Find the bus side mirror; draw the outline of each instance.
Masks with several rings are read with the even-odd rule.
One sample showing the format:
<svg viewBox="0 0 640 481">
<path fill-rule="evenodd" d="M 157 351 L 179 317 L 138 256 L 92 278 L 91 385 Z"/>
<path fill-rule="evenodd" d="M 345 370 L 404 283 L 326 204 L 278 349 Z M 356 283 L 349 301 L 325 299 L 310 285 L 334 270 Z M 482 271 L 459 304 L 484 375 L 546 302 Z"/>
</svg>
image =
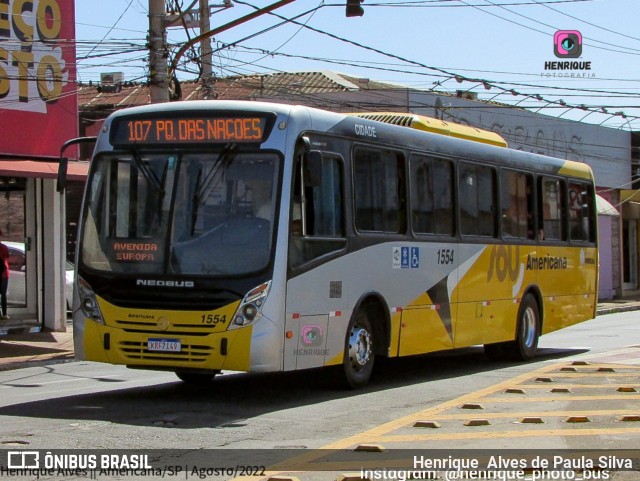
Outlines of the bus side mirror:
<svg viewBox="0 0 640 481">
<path fill-rule="evenodd" d="M 64 157 L 64 153 L 69 146 L 84 143 L 95 143 L 98 137 L 78 137 L 70 140 L 66 142 L 61 146 L 60 153 L 58 172 L 57 177 L 57 183 L 56 188 L 57 192 L 63 192 L 66 186 L 66 182 L 68 163 L 68 158 Z"/>
<path fill-rule="evenodd" d="M 57 177 L 56 192 L 63 192 L 66 186 L 66 179 L 68 163 L 68 157 L 62 157 L 59 159 L 59 163 Z"/>
</svg>

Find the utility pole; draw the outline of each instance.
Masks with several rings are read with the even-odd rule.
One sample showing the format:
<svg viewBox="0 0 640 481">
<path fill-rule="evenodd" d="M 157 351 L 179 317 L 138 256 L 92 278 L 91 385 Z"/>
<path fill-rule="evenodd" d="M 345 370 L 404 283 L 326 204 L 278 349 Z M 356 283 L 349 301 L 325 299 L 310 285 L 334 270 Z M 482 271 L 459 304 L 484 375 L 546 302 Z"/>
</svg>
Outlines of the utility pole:
<svg viewBox="0 0 640 481">
<path fill-rule="evenodd" d="M 204 32 L 184 44 L 174 55 L 170 65 L 170 70 L 173 76 L 177 68 L 179 61 L 187 50 L 197 43 L 210 38 L 217 34 L 253 19 L 286 5 L 294 2 L 297 0 L 280 0 L 266 7 L 261 8 L 251 13 L 226 24 Z M 211 66 L 211 61 L 203 60 L 203 64 L 205 63 Z M 225 0 L 225 7 L 228 2 Z"/>
<path fill-rule="evenodd" d="M 148 46 L 150 53 L 149 57 L 150 77 L 150 91 L 151 103 L 160 103 L 169 101 L 169 87 L 167 61 L 166 30 L 165 25 L 166 18 L 165 5 L 165 0 L 149 0 L 149 23 Z"/>
<path fill-rule="evenodd" d="M 202 67 L 201 77 L 203 89 L 203 99 L 210 99 L 212 96 L 213 87 L 212 62 L 212 56 L 211 41 L 210 36 L 202 39 L 200 44 L 201 52 L 201 69 Z M 199 21 L 200 33 L 202 34 L 210 31 L 210 10 L 208 2 L 210 0 L 200 0 L 200 16 Z"/>
</svg>

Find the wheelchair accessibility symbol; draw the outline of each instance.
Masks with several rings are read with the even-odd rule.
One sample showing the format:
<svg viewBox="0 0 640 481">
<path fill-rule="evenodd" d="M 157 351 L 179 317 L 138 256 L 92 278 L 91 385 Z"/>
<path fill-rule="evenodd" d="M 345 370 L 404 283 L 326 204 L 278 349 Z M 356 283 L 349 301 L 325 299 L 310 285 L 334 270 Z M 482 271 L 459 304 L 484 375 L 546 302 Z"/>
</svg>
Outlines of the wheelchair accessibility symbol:
<svg viewBox="0 0 640 481">
<path fill-rule="evenodd" d="M 401 268 L 403 269 L 408 268 L 415 269 L 419 268 L 420 263 L 419 252 L 419 247 L 395 247 L 393 251 L 393 268 Z"/>
</svg>

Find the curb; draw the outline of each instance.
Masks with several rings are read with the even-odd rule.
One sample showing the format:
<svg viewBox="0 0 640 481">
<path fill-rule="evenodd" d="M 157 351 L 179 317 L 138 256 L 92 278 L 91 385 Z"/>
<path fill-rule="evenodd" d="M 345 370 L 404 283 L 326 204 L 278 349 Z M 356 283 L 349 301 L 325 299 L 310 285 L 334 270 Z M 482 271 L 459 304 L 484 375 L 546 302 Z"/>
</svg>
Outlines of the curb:
<svg viewBox="0 0 640 481">
<path fill-rule="evenodd" d="M 0 372 L 14 370 L 31 367 L 37 367 L 47 365 L 67 363 L 75 361 L 74 353 L 70 353 L 63 356 L 45 359 L 20 361 L 9 362 L 5 364 L 0 364 Z"/>
<path fill-rule="evenodd" d="M 617 313 L 630 312 L 640 310 L 640 305 L 634 304 L 630 305 L 625 305 L 609 307 L 605 307 L 597 309 L 596 315 L 598 316 L 612 314 Z"/>
</svg>

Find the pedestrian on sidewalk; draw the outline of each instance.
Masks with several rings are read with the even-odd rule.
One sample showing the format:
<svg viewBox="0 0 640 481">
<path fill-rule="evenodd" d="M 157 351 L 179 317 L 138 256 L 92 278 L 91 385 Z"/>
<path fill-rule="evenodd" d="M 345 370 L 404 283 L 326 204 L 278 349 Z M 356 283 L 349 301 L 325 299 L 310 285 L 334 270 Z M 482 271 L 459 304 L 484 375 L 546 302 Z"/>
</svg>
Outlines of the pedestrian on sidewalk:
<svg viewBox="0 0 640 481">
<path fill-rule="evenodd" d="M 2 241 L 4 233 L 0 228 L 0 297 L 1 295 L 0 305 L 1 311 L 0 320 L 5 320 L 9 319 L 7 312 L 7 294 L 9 278 L 9 266 L 8 262 L 9 258 L 9 251 L 6 245 Z"/>
</svg>

